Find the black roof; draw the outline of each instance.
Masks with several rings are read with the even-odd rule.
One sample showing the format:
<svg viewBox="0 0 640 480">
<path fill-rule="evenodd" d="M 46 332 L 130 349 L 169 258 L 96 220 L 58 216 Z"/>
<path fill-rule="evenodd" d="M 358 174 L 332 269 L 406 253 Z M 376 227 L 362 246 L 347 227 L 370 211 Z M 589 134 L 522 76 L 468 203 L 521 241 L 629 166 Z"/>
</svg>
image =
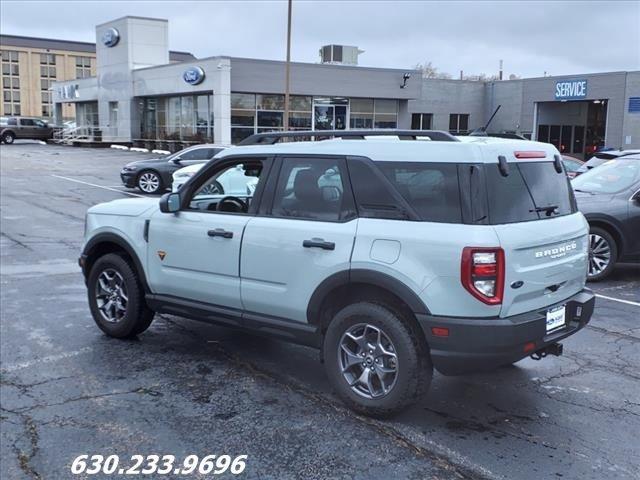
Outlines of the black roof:
<svg viewBox="0 0 640 480">
<path fill-rule="evenodd" d="M 96 44 L 92 42 L 87 42 L 67 40 L 44 38 L 1 34 L 0 37 L 0 45 L 3 47 L 15 47 L 62 50 L 78 52 L 96 53 Z M 170 61 L 178 61 L 178 62 L 195 60 L 195 58 L 190 52 L 174 51 L 169 52 Z"/>
</svg>

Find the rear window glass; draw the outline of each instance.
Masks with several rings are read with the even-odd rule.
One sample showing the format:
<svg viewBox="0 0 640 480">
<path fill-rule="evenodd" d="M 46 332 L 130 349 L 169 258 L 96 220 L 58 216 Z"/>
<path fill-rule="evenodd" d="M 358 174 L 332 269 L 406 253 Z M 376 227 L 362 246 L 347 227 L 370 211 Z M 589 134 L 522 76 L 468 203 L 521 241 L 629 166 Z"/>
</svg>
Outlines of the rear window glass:
<svg viewBox="0 0 640 480">
<path fill-rule="evenodd" d="M 457 165 L 450 163 L 404 162 L 376 162 L 383 173 L 407 202 L 416 212 L 423 221 L 450 223 L 462 223 L 462 218 L 457 170 Z"/>
<path fill-rule="evenodd" d="M 489 219 L 491 224 L 504 224 L 551 218 L 572 213 L 576 211 L 568 180 L 564 172 L 557 173 L 552 162 L 509 162 L 509 174 L 506 178 L 500 174 L 497 165 L 486 165 L 487 192 L 489 208 Z"/>
</svg>

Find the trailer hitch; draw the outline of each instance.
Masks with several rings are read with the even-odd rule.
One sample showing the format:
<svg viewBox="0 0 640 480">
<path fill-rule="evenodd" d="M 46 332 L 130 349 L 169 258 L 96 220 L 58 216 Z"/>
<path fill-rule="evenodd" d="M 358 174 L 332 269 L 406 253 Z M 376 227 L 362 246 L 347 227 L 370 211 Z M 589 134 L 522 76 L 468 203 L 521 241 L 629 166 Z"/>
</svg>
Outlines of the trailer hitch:
<svg viewBox="0 0 640 480">
<path fill-rule="evenodd" d="M 544 358 L 548 355 L 561 356 L 563 353 L 563 345 L 560 343 L 553 343 L 531 354 L 530 357 L 534 360 L 540 360 Z"/>
</svg>

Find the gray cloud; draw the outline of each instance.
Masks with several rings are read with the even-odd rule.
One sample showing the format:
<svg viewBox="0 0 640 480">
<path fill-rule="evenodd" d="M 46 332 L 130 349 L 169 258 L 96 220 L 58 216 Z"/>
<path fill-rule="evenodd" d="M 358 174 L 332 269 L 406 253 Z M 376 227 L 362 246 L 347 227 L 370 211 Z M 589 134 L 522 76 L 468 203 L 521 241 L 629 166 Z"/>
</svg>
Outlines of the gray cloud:
<svg viewBox="0 0 640 480">
<path fill-rule="evenodd" d="M 567 74 L 640 69 L 640 1 L 614 1 L 592 2 L 578 1 L 484 2 L 358 1 L 294 1 L 292 59 L 298 61 L 317 62 L 319 46 L 330 43 L 356 45 L 366 51 L 359 59 L 362 65 L 407 68 L 429 60 L 441 70 L 456 76 L 461 68 L 466 74 L 495 73 L 500 59 L 505 61 L 505 72 L 527 77 L 548 74 Z M 2 33 L 94 41 L 94 25 L 125 15 L 151 16 L 169 19 L 171 49 L 190 51 L 200 58 L 219 54 L 283 60 L 285 51 L 286 1 L 227 2 L 134 2 L 40 2 L 3 0 L 0 8 Z"/>
</svg>

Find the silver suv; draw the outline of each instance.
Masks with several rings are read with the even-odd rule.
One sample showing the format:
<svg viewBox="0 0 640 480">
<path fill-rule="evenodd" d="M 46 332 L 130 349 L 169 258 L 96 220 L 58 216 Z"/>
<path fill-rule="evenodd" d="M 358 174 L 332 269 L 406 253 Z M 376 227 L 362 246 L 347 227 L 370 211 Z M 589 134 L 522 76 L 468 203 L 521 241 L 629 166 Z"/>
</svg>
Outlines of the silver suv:
<svg viewBox="0 0 640 480">
<path fill-rule="evenodd" d="M 476 137 L 462 141 L 444 132 L 422 131 L 323 132 L 323 136 L 342 137 L 312 142 L 279 142 L 284 138 L 319 134 L 308 132 L 258 134 L 241 146 L 221 152 L 187 182 L 179 192 L 166 194 L 159 202 L 151 198 L 118 200 L 92 207 L 87 213 L 85 241 L 80 261 L 86 280 L 90 307 L 95 322 L 106 334 L 120 338 L 138 335 L 148 328 L 156 311 L 234 327 L 318 348 L 334 389 L 352 409 L 380 417 L 397 411 L 418 399 L 429 387 L 434 367 L 446 376 L 490 369 L 532 356 L 537 359 L 563 353 L 559 341 L 586 326 L 594 309 L 594 295 L 585 287 L 588 259 L 588 224 L 578 210 L 558 152 L 552 145 L 526 141 Z M 227 171 L 241 167 L 248 184 L 258 182 L 246 195 L 220 195 L 211 186 Z"/>
</svg>

